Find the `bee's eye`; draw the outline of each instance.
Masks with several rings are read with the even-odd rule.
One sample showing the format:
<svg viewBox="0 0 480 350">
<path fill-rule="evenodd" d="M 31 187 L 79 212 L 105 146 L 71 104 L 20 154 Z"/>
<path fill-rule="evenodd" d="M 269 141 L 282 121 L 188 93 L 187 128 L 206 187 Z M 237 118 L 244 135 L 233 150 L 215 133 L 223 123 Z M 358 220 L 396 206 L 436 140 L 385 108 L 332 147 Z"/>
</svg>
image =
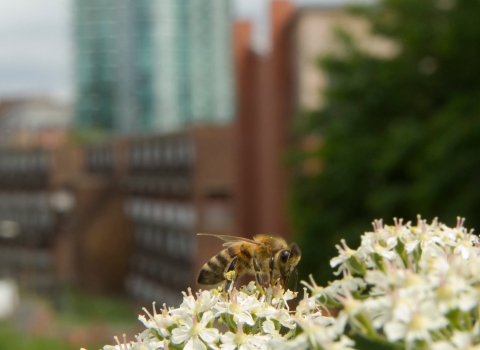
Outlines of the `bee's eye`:
<svg viewBox="0 0 480 350">
<path fill-rule="evenodd" d="M 280 253 L 280 257 L 279 257 L 282 262 L 285 263 L 288 261 L 290 255 L 290 251 L 286 250 L 285 250 Z"/>
</svg>

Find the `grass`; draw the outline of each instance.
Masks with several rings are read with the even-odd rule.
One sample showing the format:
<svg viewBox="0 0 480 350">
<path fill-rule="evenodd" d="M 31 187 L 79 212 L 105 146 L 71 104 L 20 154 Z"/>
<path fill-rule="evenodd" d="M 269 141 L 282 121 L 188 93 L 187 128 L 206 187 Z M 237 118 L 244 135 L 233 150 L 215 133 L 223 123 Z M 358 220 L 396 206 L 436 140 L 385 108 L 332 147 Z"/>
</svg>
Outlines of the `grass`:
<svg viewBox="0 0 480 350">
<path fill-rule="evenodd" d="M 112 325 L 129 325 L 137 322 L 137 318 L 141 310 L 137 310 L 132 302 L 124 297 L 114 296 L 93 296 L 75 291 L 71 291 L 65 294 L 63 309 L 59 314 L 60 319 L 68 324 L 76 324 L 78 325 L 96 323 L 106 323 Z"/>
<path fill-rule="evenodd" d="M 58 340 L 44 337 L 26 335 L 21 333 L 10 324 L 1 321 L 0 326 L 0 349 L 10 350 L 78 350 L 78 347 L 68 345 Z"/>
<path fill-rule="evenodd" d="M 137 317 L 141 310 L 126 298 L 115 296 L 92 296 L 73 290 L 64 293 L 57 301 L 58 311 L 53 307 L 53 303 L 43 299 L 23 297 L 17 314 L 12 321 L 0 321 L 0 350 L 77 350 L 82 347 L 92 350 L 96 350 L 102 348 L 104 344 L 113 342 L 113 335 L 120 335 L 125 332 L 130 339 L 142 329 Z M 35 326 L 35 321 L 39 314 L 46 315 L 52 315 L 41 321 L 48 325 L 45 331 L 32 330 Z M 22 319 L 23 323 L 18 321 Z"/>
</svg>

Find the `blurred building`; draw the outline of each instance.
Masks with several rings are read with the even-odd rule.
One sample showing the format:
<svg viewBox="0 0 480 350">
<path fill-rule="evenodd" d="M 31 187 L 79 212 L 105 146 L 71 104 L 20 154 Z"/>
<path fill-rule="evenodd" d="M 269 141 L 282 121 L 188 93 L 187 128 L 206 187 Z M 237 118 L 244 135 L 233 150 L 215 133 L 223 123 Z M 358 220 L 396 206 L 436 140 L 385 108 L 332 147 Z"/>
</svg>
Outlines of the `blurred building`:
<svg viewBox="0 0 480 350">
<path fill-rule="evenodd" d="M 203 264 L 221 249 L 221 241 L 211 237 L 198 237 L 197 232 L 207 232 L 219 234 L 229 234 L 235 225 L 234 216 L 234 191 L 233 172 L 235 159 L 233 149 L 232 127 L 202 127 L 179 133 L 131 139 L 127 142 L 128 165 L 123 188 L 126 198 L 124 209 L 126 217 L 133 223 L 133 254 L 130 260 L 130 269 L 126 285 L 128 293 L 136 299 L 145 302 L 153 300 L 161 300 L 171 305 L 177 304 L 182 300 L 179 291 L 185 291 L 189 287 L 195 288 L 197 275 Z"/>
<path fill-rule="evenodd" d="M 62 283 L 66 282 L 72 266 L 68 264 L 70 249 L 64 249 L 68 246 L 65 234 L 64 220 L 74 205 L 74 200 L 64 189 L 65 182 L 80 171 L 78 160 L 70 150 L 64 149 L 51 150 L 32 147 L 25 148 L 17 147 L 10 147 L 0 149 L 0 278 L 13 278 L 19 283 L 23 290 L 54 295 Z"/>
<path fill-rule="evenodd" d="M 124 0 L 116 1 L 76 0 L 75 4 L 76 82 L 76 93 L 77 101 L 75 114 L 76 124 L 82 128 L 98 128 L 123 132 L 142 131 L 165 132 L 180 129 L 185 126 L 212 123 L 230 123 L 234 116 L 234 100 L 229 1 L 189 0 L 165 0 L 143 1 Z"/>
<path fill-rule="evenodd" d="M 44 97 L 32 97 L 30 98 L 21 98 L 5 100 L 0 100 L 0 146 L 7 147 L 29 147 L 52 148 L 65 144 L 67 140 L 68 133 L 71 127 L 73 116 L 71 105 L 67 103 L 63 103 Z"/>
<path fill-rule="evenodd" d="M 235 24 L 235 39 L 236 68 L 238 99 L 237 121 L 236 125 L 237 137 L 237 166 L 236 173 L 237 185 L 236 189 L 237 229 L 239 235 L 250 236 L 260 233 L 266 233 L 288 237 L 291 233 L 288 216 L 288 183 L 285 159 L 290 143 L 293 118 L 295 114 L 294 103 L 294 94 L 290 29 L 295 13 L 295 8 L 290 1 L 272 1 L 270 7 L 269 17 L 270 29 L 270 51 L 265 54 L 260 54 L 251 47 L 253 29 L 250 23 L 242 22 Z"/>
<path fill-rule="evenodd" d="M 260 54 L 252 47 L 253 28 L 250 22 L 237 22 L 234 29 L 237 88 L 237 155 L 236 188 L 237 228 L 238 234 L 250 236 L 259 233 L 270 233 L 288 237 L 293 233 L 289 224 L 288 195 L 288 155 L 294 144 L 299 141 L 301 146 L 312 149 L 318 147 L 320 140 L 315 137 L 295 140 L 293 134 L 297 117 L 303 112 L 320 109 L 324 100 L 324 92 L 328 84 L 328 78 L 319 65 L 319 58 L 328 54 L 340 52 L 341 46 L 335 35 L 336 29 L 341 28 L 352 34 L 358 41 L 361 48 L 379 56 L 387 56 L 395 53 L 395 46 L 387 40 L 370 35 L 367 22 L 349 14 L 343 1 L 330 1 L 320 2 L 316 5 L 295 7 L 291 1 L 278 0 L 270 2 L 269 13 L 269 51 Z M 305 164 L 306 171 L 320 171 L 320 163 Z"/>
<path fill-rule="evenodd" d="M 397 47 L 390 41 L 377 36 L 373 36 L 370 32 L 369 23 L 362 18 L 354 16 L 347 11 L 344 4 L 332 5 L 331 1 L 325 5 L 319 4 L 315 6 L 304 6 L 298 8 L 289 26 L 288 35 L 292 45 L 291 50 L 294 91 L 295 109 L 299 111 L 305 111 L 319 109 L 325 101 L 324 92 L 328 85 L 328 78 L 320 68 L 320 58 L 333 53 L 341 53 L 341 44 L 336 35 L 336 31 L 341 28 L 353 36 L 360 48 L 377 56 L 388 57 L 397 52 Z"/>
<path fill-rule="evenodd" d="M 202 265 L 220 249 L 221 242 L 211 237 L 197 237 L 197 231 L 224 234 L 231 233 L 234 225 L 234 189 L 233 172 L 235 159 L 232 127 L 202 127 L 180 132 L 158 135 L 118 138 L 98 144 L 90 144 L 83 149 L 84 172 L 71 179 L 68 186 L 76 199 L 74 214 L 76 224 L 71 236 L 73 279 L 78 286 L 90 291 L 105 291 L 120 290 L 125 286 L 130 297 L 143 302 L 158 300 L 173 305 L 181 300 L 180 291 L 195 286 L 195 278 Z"/>
</svg>

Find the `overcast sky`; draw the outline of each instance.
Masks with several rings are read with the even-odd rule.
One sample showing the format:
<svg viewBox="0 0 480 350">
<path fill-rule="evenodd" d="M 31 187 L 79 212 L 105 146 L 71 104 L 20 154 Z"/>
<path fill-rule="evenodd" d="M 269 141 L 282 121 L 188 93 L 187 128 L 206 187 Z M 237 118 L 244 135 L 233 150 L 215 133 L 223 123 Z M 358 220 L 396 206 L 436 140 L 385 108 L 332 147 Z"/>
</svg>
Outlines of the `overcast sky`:
<svg viewBox="0 0 480 350">
<path fill-rule="evenodd" d="M 71 6 L 72 0 L 0 0 L 0 97 L 39 94 L 53 95 L 63 99 L 71 99 L 73 94 L 72 81 L 72 41 Z M 265 20 L 268 0 L 233 0 L 233 9 L 236 16 L 251 19 L 259 24 L 257 32 L 256 45 L 263 46 L 267 28 Z M 294 0 L 299 3 L 338 0 Z"/>
<path fill-rule="evenodd" d="M 46 93 L 67 97 L 71 96 L 71 55 L 70 0 L 0 0 L 0 95 L 22 95 Z"/>
</svg>

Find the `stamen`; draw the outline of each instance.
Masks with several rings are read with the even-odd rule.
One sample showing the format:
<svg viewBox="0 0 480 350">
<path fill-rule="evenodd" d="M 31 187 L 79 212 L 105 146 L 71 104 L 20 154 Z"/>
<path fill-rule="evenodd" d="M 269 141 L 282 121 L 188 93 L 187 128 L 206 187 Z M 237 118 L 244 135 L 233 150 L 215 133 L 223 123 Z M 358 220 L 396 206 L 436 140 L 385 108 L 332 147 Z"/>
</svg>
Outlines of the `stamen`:
<svg viewBox="0 0 480 350">
<path fill-rule="evenodd" d="M 154 318 L 144 306 L 142 309 L 150 318 L 150 319 L 154 319 Z"/>
<path fill-rule="evenodd" d="M 154 301 L 153 300 L 152 304 L 154 316 L 157 316 L 156 307 L 156 302 Z"/>
<path fill-rule="evenodd" d="M 163 308 L 161 310 L 163 316 L 167 316 L 168 312 L 168 310 L 165 302 L 163 305 Z"/>
<path fill-rule="evenodd" d="M 463 227 L 465 220 L 465 218 L 462 218 L 458 216 L 457 219 L 457 223 L 456 228 L 459 229 Z"/>
<path fill-rule="evenodd" d="M 308 296 L 307 288 L 304 287 L 304 296 L 303 300 L 304 302 L 307 307 L 307 316 L 310 312 L 310 311 L 308 307 L 308 300 L 309 294 Z"/>
<path fill-rule="evenodd" d="M 241 322 L 239 322 L 237 329 L 237 334 L 240 335 L 244 335 L 243 327 L 243 323 Z"/>
<path fill-rule="evenodd" d="M 309 274 L 309 278 L 311 283 L 312 283 L 312 286 L 317 287 L 318 287 L 314 279 L 313 280 L 313 275 L 311 274 Z"/>
<path fill-rule="evenodd" d="M 136 339 L 138 344 L 140 345 L 144 345 L 143 342 L 139 336 L 137 336 L 139 335 L 135 336 L 135 340 Z"/>
<path fill-rule="evenodd" d="M 427 231 L 427 227 L 426 220 L 422 220 L 421 223 L 421 232 L 424 233 Z"/>
<path fill-rule="evenodd" d="M 301 281 L 300 283 L 310 289 L 313 289 L 314 287 L 305 281 Z"/>
<path fill-rule="evenodd" d="M 395 227 L 398 231 L 399 230 L 402 228 L 403 219 L 402 218 L 398 219 L 395 216 L 394 219 Z"/>
</svg>

